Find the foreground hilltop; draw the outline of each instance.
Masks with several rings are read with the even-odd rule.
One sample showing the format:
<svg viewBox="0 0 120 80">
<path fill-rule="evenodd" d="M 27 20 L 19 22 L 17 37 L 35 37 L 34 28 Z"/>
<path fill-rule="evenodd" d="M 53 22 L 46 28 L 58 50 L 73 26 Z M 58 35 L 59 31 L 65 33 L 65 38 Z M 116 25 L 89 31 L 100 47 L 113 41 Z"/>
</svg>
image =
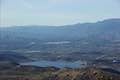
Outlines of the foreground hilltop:
<svg viewBox="0 0 120 80">
<path fill-rule="evenodd" d="M 17 64 L 12 63 L 10 64 L 14 64 L 13 67 L 0 68 L 0 80 L 120 80 L 120 72 L 117 71 L 109 68 L 102 68 L 90 67 L 78 69 L 74 69 L 66 68 L 61 69 L 53 67 L 44 67 L 28 66 L 21 66 Z"/>
</svg>

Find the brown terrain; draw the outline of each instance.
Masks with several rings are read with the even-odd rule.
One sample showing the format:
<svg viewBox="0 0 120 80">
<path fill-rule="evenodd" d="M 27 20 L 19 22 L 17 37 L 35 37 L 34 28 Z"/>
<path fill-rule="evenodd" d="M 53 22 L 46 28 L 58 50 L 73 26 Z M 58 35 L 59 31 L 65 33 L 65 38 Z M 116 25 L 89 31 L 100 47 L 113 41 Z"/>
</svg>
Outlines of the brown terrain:
<svg viewBox="0 0 120 80">
<path fill-rule="evenodd" d="M 17 64 L 13 63 L 9 63 L 9 66 L 8 63 L 3 63 L 6 64 L 6 68 L 4 64 L 4 66 L 0 66 L 0 80 L 120 80 L 120 72 L 116 71 L 112 69 L 105 68 L 101 68 L 91 67 L 76 69 L 65 68 L 61 69 L 53 67 L 44 67 L 28 66 L 21 66 Z"/>
</svg>

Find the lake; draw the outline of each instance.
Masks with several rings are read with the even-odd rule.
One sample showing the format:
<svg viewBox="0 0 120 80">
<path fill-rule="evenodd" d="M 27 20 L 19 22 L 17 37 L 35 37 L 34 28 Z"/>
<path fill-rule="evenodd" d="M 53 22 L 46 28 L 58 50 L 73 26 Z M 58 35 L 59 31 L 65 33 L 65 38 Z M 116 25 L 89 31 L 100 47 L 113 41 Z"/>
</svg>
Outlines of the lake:
<svg viewBox="0 0 120 80">
<path fill-rule="evenodd" d="M 71 68 L 81 68 L 86 66 L 86 62 L 82 61 L 69 62 L 65 61 L 35 61 L 31 62 L 25 62 L 20 64 L 23 65 L 30 65 L 42 67 L 51 67 L 64 68 L 66 67 Z"/>
<path fill-rule="evenodd" d="M 55 41 L 57 42 L 47 42 L 44 44 L 52 44 L 56 45 L 63 44 L 68 44 L 72 42 L 68 41 L 57 41 L 59 42 Z"/>
</svg>

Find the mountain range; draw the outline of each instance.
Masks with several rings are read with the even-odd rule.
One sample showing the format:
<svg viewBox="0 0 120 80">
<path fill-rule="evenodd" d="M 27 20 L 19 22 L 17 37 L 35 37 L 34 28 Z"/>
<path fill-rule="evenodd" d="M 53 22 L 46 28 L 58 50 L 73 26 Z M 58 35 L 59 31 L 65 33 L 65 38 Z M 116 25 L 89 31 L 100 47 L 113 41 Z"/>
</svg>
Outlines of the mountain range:
<svg viewBox="0 0 120 80">
<path fill-rule="evenodd" d="M 119 34 L 120 36 L 120 19 L 109 19 L 107 20 L 101 21 L 94 23 L 87 23 L 79 24 L 81 23 L 72 25 L 59 26 L 55 27 L 57 26 L 19 26 L 9 27 L 5 28 L 7 27 L 2 27 L 1 30 L 1 40 L 9 40 L 9 41 L 13 39 L 14 41 L 14 39 L 19 40 L 24 39 L 28 40 L 26 39 L 37 40 L 41 40 L 45 41 L 49 40 L 53 41 L 66 40 L 79 40 L 79 39 L 91 37 L 92 39 L 93 35 L 95 37 L 105 37 L 117 39 L 120 39 Z"/>
</svg>

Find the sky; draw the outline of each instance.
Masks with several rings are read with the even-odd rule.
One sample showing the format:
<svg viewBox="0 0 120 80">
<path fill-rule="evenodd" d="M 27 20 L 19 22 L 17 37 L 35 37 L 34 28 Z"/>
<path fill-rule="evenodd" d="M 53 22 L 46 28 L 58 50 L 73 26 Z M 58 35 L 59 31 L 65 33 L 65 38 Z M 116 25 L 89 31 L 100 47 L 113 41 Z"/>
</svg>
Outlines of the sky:
<svg viewBox="0 0 120 80">
<path fill-rule="evenodd" d="M 79 23 L 91 22 L 95 22 L 101 20 L 113 18 L 120 18 L 120 0 L 0 0 L 0 26 L 12 26 L 29 25 L 52 25 L 56 26 L 61 25 L 65 25 Z"/>
</svg>

